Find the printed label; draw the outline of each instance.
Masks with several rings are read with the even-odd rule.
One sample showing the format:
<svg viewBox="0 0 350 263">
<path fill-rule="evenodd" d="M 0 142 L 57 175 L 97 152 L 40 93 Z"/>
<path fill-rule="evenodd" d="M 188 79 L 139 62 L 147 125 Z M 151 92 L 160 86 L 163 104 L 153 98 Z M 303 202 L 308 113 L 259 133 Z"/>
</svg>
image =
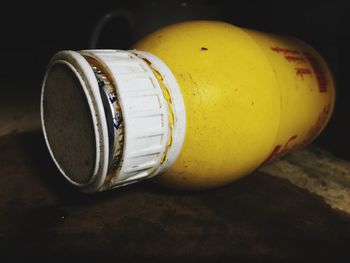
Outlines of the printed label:
<svg viewBox="0 0 350 263">
<path fill-rule="evenodd" d="M 328 119 L 331 109 L 331 105 L 330 103 L 326 105 L 325 105 L 319 114 L 317 119 L 315 123 L 310 128 L 308 132 L 306 137 L 308 141 L 309 141 L 316 137 L 317 135 L 322 129 L 325 125 Z"/>
<path fill-rule="evenodd" d="M 311 76 L 314 72 L 318 86 L 319 92 L 327 92 L 327 87 L 328 85 L 326 75 L 322 68 L 322 67 L 318 59 L 309 52 L 290 49 L 286 48 L 278 47 L 270 47 L 271 50 L 276 53 L 282 55 L 290 63 L 297 64 L 294 68 L 296 75 L 302 79 L 304 79 L 304 76 L 309 75 Z"/>
<path fill-rule="evenodd" d="M 324 72 L 318 60 L 311 54 L 307 52 L 303 52 L 306 57 L 311 65 L 316 77 L 320 93 L 321 92 L 327 92 L 327 80 Z"/>
<path fill-rule="evenodd" d="M 295 135 L 294 135 L 290 137 L 287 142 L 283 145 L 280 144 L 275 146 L 268 158 L 264 161 L 267 162 L 272 161 L 272 160 L 277 158 L 281 156 L 287 152 L 288 151 L 292 149 L 298 145 L 291 145 L 292 141 L 296 139 L 299 136 Z"/>
</svg>

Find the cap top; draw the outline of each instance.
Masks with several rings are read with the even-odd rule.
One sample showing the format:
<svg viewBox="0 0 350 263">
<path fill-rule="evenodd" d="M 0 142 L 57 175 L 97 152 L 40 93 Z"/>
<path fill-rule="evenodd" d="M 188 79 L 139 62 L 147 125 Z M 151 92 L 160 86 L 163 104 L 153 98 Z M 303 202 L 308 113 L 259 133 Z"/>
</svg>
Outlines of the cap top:
<svg viewBox="0 0 350 263">
<path fill-rule="evenodd" d="M 56 160 L 64 172 L 70 179 L 79 184 L 85 184 L 89 182 L 95 170 L 96 165 L 96 143 L 90 109 L 79 79 L 74 69 L 64 62 L 60 62 L 53 65 L 46 78 L 45 84 L 44 101 L 43 100 L 45 129 L 50 146 Z"/>
</svg>

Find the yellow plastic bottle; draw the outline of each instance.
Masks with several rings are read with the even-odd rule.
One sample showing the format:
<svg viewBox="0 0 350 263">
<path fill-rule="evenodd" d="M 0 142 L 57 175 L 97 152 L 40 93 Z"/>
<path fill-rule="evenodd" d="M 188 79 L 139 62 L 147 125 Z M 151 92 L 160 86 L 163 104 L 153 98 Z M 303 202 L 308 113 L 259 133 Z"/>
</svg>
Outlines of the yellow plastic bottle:
<svg viewBox="0 0 350 263">
<path fill-rule="evenodd" d="M 95 50 L 77 52 L 65 51 L 56 55 L 51 62 L 44 81 L 42 96 L 42 119 L 45 137 L 54 161 L 67 179 L 81 190 L 87 192 L 101 191 L 152 177 L 166 186 L 179 189 L 205 189 L 227 184 L 251 172 L 264 163 L 305 145 L 315 139 L 328 122 L 334 106 L 335 92 L 331 74 L 325 62 L 317 52 L 305 43 L 293 38 L 277 36 L 236 27 L 227 23 L 211 21 L 193 21 L 168 26 L 153 33 L 136 43 L 131 51 Z M 72 90 L 80 90 L 80 94 L 70 94 Z M 67 96 L 78 99 L 67 100 Z"/>
</svg>

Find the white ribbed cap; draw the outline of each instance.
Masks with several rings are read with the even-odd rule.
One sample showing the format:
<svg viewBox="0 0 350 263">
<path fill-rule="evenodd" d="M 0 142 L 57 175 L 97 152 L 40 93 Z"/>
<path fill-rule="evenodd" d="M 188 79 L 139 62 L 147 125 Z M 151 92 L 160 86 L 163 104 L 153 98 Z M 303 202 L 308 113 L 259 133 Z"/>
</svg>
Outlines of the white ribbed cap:
<svg viewBox="0 0 350 263">
<path fill-rule="evenodd" d="M 44 80 L 41 103 L 42 123 L 46 141 L 53 159 L 64 176 L 73 184 L 86 193 L 105 190 L 152 177 L 166 170 L 176 159 L 182 147 L 185 132 L 186 120 L 183 98 L 175 78 L 169 68 L 157 57 L 146 52 L 113 50 L 88 50 L 80 52 L 68 51 L 59 52 L 51 61 Z M 111 132 L 110 123 L 114 122 L 110 119 L 116 112 L 109 113 L 110 109 L 117 111 L 113 103 L 107 106 L 106 94 L 101 91 L 101 86 L 96 76 L 96 68 L 102 71 L 107 83 L 111 84 L 113 96 L 116 96 L 121 116 L 122 125 L 114 127 L 115 131 Z M 118 163 L 111 165 L 116 157 L 112 146 L 121 142 L 121 150 L 118 157 Z"/>
</svg>

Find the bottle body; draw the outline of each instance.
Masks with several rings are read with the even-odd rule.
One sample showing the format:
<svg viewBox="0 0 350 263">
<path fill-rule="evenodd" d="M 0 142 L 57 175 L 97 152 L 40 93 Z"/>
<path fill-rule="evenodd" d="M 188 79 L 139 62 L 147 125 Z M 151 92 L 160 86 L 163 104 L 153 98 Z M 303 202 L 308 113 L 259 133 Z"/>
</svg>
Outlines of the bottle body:
<svg viewBox="0 0 350 263">
<path fill-rule="evenodd" d="M 271 35 L 250 30 L 242 29 L 225 23 L 217 22 L 198 21 L 174 25 L 153 33 L 135 44 L 136 49 L 148 51 L 162 59 L 170 68 L 178 81 L 185 104 L 187 125 L 184 143 L 178 159 L 166 173 L 157 177 L 161 183 L 176 188 L 199 189 L 223 185 L 251 172 L 264 162 L 272 160 L 309 143 L 321 132 L 330 118 L 334 105 L 335 94 L 333 81 L 329 69 L 318 53 L 306 44 L 296 39 Z"/>
<path fill-rule="evenodd" d="M 331 73 L 320 55 L 308 45 L 296 39 L 272 35 L 236 27 L 227 23 L 211 21 L 193 21 L 168 26 L 142 38 L 130 51 L 114 50 L 63 51 L 54 56 L 48 68 L 42 88 L 41 111 L 44 134 L 51 155 L 57 166 L 68 181 L 84 192 L 102 191 L 153 177 L 158 182 L 171 188 L 193 190 L 210 188 L 224 185 L 248 174 L 263 164 L 310 143 L 322 130 L 328 122 L 334 107 L 335 91 Z"/>
</svg>

